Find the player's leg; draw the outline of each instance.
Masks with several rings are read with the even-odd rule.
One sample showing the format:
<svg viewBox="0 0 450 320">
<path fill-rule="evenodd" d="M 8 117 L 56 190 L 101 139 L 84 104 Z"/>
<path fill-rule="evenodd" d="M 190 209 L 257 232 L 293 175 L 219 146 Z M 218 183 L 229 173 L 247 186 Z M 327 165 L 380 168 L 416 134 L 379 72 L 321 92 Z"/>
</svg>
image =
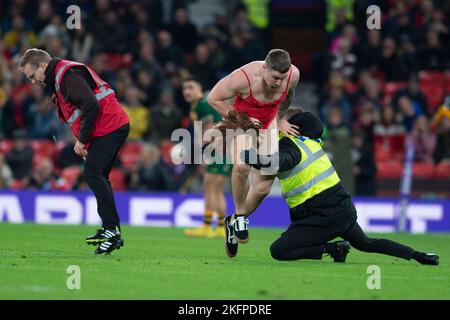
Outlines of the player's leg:
<svg viewBox="0 0 450 320">
<path fill-rule="evenodd" d="M 252 167 L 250 175 L 251 185 L 246 198 L 244 215 L 239 215 L 235 214 L 230 220 L 231 226 L 233 229 L 234 237 L 235 235 L 237 241 L 241 243 L 245 243 L 249 241 L 248 226 L 249 222 L 247 217 L 257 208 L 264 198 L 268 195 L 270 191 L 275 177 L 267 175 L 261 175 L 260 171 L 253 168 Z"/>
<path fill-rule="evenodd" d="M 245 215 L 245 202 L 249 188 L 249 183 L 248 179 L 250 171 L 250 166 L 246 164 L 241 160 L 240 155 L 242 151 L 250 149 L 255 143 L 254 139 L 250 134 L 237 134 L 233 138 L 230 147 L 230 155 L 233 165 L 231 177 L 231 183 L 232 191 L 235 207 L 235 213 L 238 215 Z"/>
<path fill-rule="evenodd" d="M 251 178 L 251 186 L 246 199 L 246 215 L 248 216 L 253 213 L 265 197 L 269 194 L 275 178 L 275 175 L 271 175 L 264 171 L 259 171 L 253 168 L 252 167 Z M 278 129 L 276 120 L 274 120 L 266 130 L 260 130 L 258 148 L 258 152 L 263 155 L 272 155 L 278 153 Z M 278 167 L 277 159 L 274 158 L 274 163 L 270 166 L 274 167 Z"/>
<path fill-rule="evenodd" d="M 270 175 L 261 175 L 260 171 L 253 168 L 251 169 L 250 178 L 251 182 L 249 191 L 246 199 L 245 210 L 247 216 L 251 215 L 256 209 L 260 204 L 265 197 L 269 194 L 276 176 Z"/>
<path fill-rule="evenodd" d="M 233 225 L 235 235 L 238 241 L 242 243 L 248 242 L 248 221 L 247 216 L 253 212 L 268 193 L 269 193 L 275 177 L 264 171 L 259 171 L 252 168 L 251 173 L 251 186 L 249 190 L 246 194 L 244 210 L 235 211 L 236 213 L 231 221 Z M 268 129 L 260 130 L 258 140 L 258 153 L 262 155 L 272 155 L 278 153 L 278 132 L 276 123 L 276 119 L 269 125 Z M 272 163 L 270 168 L 278 167 L 278 163 Z"/>
<path fill-rule="evenodd" d="M 231 177 L 231 185 L 233 198 L 235 205 L 235 212 L 239 215 L 245 214 L 245 202 L 246 198 L 249 188 L 249 181 L 248 181 L 250 170 L 250 166 L 243 164 L 234 164 Z"/>
<path fill-rule="evenodd" d="M 291 225 L 270 247 L 271 256 L 277 260 L 286 260 L 313 259 L 318 260 L 322 259 L 323 254 L 328 254 L 332 256 L 335 262 L 344 262 L 349 250 L 349 246 L 348 242 L 340 241 L 329 243 L 328 242 L 336 237 L 337 233 L 335 229 L 316 226 L 296 225 Z"/>
<path fill-rule="evenodd" d="M 419 252 L 407 246 L 387 239 L 369 238 L 362 230 L 358 223 L 356 221 L 350 229 L 340 236 L 351 244 L 355 249 L 365 252 L 384 254 L 401 258 L 408 260 L 413 259 L 423 264 L 428 264 L 437 265 L 439 262 L 439 257 L 436 255 Z"/>
<path fill-rule="evenodd" d="M 215 187 L 215 178 L 216 174 L 210 173 L 208 172 L 208 168 L 214 165 L 210 165 L 205 169 L 207 170 L 204 175 L 203 184 L 203 189 L 205 206 L 204 211 L 203 219 L 203 223 L 200 227 L 192 229 L 187 229 L 183 231 L 186 236 L 197 237 L 213 237 L 212 222 L 213 217 L 215 209 L 215 205 L 216 197 L 214 189 Z"/>
<path fill-rule="evenodd" d="M 224 191 L 227 176 L 223 174 L 216 174 L 215 177 L 214 189 L 215 197 L 214 196 L 215 202 L 215 206 L 214 208 L 217 215 L 217 227 L 214 233 L 214 236 L 223 238 L 225 236 L 224 225 L 224 221 L 226 214 L 226 208 L 225 189 Z"/>
</svg>

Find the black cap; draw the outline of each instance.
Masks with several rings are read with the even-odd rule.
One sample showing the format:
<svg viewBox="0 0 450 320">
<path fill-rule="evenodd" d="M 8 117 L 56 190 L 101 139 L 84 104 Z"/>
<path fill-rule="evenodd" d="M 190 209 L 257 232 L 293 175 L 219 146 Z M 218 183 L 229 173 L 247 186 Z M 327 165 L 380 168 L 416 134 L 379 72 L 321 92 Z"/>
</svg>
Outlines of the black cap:
<svg viewBox="0 0 450 320">
<path fill-rule="evenodd" d="M 310 111 L 301 111 L 288 118 L 288 122 L 295 125 L 299 127 L 299 131 L 301 135 L 314 139 L 318 139 L 322 137 L 323 129 L 324 128 L 322 122 L 318 116 L 314 113 Z"/>
</svg>

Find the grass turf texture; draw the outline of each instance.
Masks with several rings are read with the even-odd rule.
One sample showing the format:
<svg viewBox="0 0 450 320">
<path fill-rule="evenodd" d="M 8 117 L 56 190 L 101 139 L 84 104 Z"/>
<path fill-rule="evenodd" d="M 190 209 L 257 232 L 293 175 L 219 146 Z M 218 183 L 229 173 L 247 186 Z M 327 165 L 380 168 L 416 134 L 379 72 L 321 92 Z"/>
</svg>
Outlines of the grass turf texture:
<svg viewBox="0 0 450 320">
<path fill-rule="evenodd" d="M 225 255 L 222 239 L 209 239 L 187 238 L 182 233 L 182 229 L 166 228 L 122 227 L 126 246 L 108 256 L 94 256 L 95 247 L 84 244 L 84 237 L 92 234 L 96 228 L 87 226 L 56 226 L 25 224 L 20 225 L 0 224 L 0 299 L 450 299 L 450 234 L 417 235 L 401 234 L 372 235 L 398 241 L 417 249 L 430 252 L 437 252 L 440 256 L 440 266 L 424 266 L 417 263 L 383 255 L 362 253 L 352 248 L 345 264 L 333 263 L 329 256 L 320 261 L 309 260 L 285 262 L 273 260 L 269 253 L 269 246 L 281 233 L 281 229 L 250 229 L 250 243 L 239 246 L 238 256 L 232 260 Z M 69 265 L 78 265 L 81 270 L 81 290 L 68 290 L 65 283 L 70 275 L 66 271 Z M 381 270 L 381 290 L 369 290 L 366 285 L 369 275 L 366 268 L 371 265 L 378 265 Z"/>
</svg>

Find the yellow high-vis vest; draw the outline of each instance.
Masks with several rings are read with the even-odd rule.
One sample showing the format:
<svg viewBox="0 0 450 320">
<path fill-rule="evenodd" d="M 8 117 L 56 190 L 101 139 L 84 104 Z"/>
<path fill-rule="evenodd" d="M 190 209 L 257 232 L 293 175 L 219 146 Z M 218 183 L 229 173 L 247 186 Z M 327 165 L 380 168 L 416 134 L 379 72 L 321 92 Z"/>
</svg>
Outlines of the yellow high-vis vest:
<svg viewBox="0 0 450 320">
<path fill-rule="evenodd" d="M 260 29 L 264 29 L 268 27 L 269 21 L 269 10 L 268 5 L 270 1 L 268 0 L 242 0 L 246 7 L 248 13 L 248 17 L 250 21 L 256 28 Z"/>
<path fill-rule="evenodd" d="M 289 136 L 299 149 L 301 153 L 301 162 L 291 169 L 277 173 L 281 186 L 282 194 L 290 208 L 296 207 L 325 190 L 331 188 L 341 181 L 325 152 L 322 148 L 320 140 L 311 139 L 304 137 L 295 137 Z M 279 139 L 283 138 L 280 134 Z"/>
</svg>

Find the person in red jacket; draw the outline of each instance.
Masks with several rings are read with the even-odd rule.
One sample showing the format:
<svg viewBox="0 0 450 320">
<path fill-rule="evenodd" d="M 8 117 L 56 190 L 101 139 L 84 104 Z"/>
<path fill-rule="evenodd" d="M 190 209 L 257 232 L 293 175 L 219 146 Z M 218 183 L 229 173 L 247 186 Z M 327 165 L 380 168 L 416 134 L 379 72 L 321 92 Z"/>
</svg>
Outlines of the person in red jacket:
<svg viewBox="0 0 450 320">
<path fill-rule="evenodd" d="M 102 228 L 97 230 L 96 234 L 87 238 L 85 243 L 97 246 L 96 254 L 110 253 L 124 245 L 120 230 L 120 220 L 116 207 L 109 177 L 110 171 L 120 149 L 128 136 L 130 128 L 128 116 L 117 100 L 113 89 L 86 65 L 76 62 L 52 57 L 45 51 L 34 48 L 27 50 L 21 58 L 18 67 L 33 84 L 49 87 L 52 93 L 52 97 L 57 109 L 58 118 L 70 127 L 77 140 L 74 147 L 74 152 L 85 160 L 84 171 L 85 180 L 94 193 L 97 201 L 98 212 L 102 220 Z"/>
</svg>

